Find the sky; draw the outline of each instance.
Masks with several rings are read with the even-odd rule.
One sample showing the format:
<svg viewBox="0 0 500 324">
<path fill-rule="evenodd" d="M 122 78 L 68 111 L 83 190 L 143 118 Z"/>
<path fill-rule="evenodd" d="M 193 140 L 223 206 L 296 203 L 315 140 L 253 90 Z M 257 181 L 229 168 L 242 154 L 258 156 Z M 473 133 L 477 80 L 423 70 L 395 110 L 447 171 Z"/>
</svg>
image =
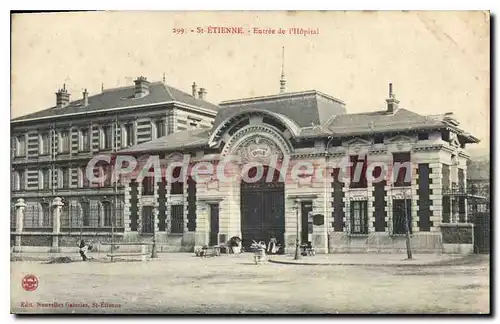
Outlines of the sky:
<svg viewBox="0 0 500 324">
<path fill-rule="evenodd" d="M 388 93 L 388 83 L 392 82 L 400 106 L 422 114 L 454 113 L 464 129 L 482 141 L 473 148 L 486 150 L 489 146 L 490 124 L 490 38 L 489 14 L 483 12 L 378 12 L 374 11 L 244 12 L 110 12 L 19 14 L 12 17 L 11 118 L 55 106 L 55 92 L 65 84 L 73 100 L 81 99 L 84 87 L 90 95 L 99 93 L 102 89 L 132 85 L 135 78 L 142 75 L 153 81 L 161 81 L 164 75 L 167 84 L 190 93 L 192 81 L 207 89 L 207 100 L 216 103 L 226 100 L 279 93 L 283 46 L 285 48 L 284 63 L 288 92 L 316 89 L 345 101 L 348 113 L 383 110 Z M 246 32 L 255 28 L 300 28 L 320 31 L 318 35 L 259 35 Z M 198 27 L 207 30 L 209 26 L 243 27 L 244 35 L 196 33 Z M 184 34 L 174 34 L 174 30 L 186 29 Z"/>
</svg>

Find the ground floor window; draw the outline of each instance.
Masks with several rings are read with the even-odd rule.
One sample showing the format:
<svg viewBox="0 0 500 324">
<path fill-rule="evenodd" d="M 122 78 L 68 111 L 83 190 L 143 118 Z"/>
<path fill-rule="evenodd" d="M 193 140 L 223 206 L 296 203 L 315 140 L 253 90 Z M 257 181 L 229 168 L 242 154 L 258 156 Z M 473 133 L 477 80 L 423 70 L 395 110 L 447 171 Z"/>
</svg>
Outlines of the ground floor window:
<svg viewBox="0 0 500 324">
<path fill-rule="evenodd" d="M 109 202 L 103 202 L 102 204 L 103 216 L 104 226 L 107 227 L 111 227 L 112 221 L 112 212 L 111 203 Z"/>
<path fill-rule="evenodd" d="M 43 203 L 41 204 L 42 212 L 42 221 L 43 227 L 52 227 L 52 215 L 50 205 L 47 203 Z"/>
<path fill-rule="evenodd" d="M 171 208 L 171 215 L 170 219 L 171 225 L 171 233 L 178 234 L 182 234 L 184 231 L 184 205 L 172 205 Z"/>
<path fill-rule="evenodd" d="M 411 199 L 394 199 L 393 202 L 393 234 L 406 234 L 406 218 L 408 218 L 408 223 L 409 231 L 411 234 L 412 230 L 411 205 Z"/>
<path fill-rule="evenodd" d="M 367 201 L 351 201 L 351 234 L 368 234 L 367 209 Z"/>
<path fill-rule="evenodd" d="M 142 233 L 153 233 L 154 229 L 153 227 L 154 225 L 154 210 L 152 206 L 145 206 L 143 207 L 142 208 Z"/>
</svg>

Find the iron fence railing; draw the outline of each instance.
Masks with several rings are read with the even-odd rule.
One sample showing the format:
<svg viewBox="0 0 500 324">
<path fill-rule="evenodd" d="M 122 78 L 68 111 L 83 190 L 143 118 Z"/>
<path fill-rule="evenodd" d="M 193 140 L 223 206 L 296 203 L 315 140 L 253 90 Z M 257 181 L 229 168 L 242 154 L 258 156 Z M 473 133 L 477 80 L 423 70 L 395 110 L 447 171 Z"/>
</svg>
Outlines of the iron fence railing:
<svg viewBox="0 0 500 324">
<path fill-rule="evenodd" d="M 10 223 L 11 231 L 15 231 L 16 227 L 16 208 L 13 204 L 11 207 Z"/>
<path fill-rule="evenodd" d="M 53 221 L 52 210 L 49 204 L 41 204 L 39 205 L 30 205 L 26 207 L 24 211 L 23 224 L 23 230 L 28 231 L 34 229 L 38 229 L 53 228 Z"/>
<path fill-rule="evenodd" d="M 124 228 L 123 206 L 119 205 L 115 206 L 111 203 L 104 203 L 100 205 L 90 205 L 83 203 L 80 205 L 71 205 L 63 206 L 61 212 L 61 232 L 90 231 L 100 230 L 111 231 L 112 228 L 119 230 Z"/>
</svg>

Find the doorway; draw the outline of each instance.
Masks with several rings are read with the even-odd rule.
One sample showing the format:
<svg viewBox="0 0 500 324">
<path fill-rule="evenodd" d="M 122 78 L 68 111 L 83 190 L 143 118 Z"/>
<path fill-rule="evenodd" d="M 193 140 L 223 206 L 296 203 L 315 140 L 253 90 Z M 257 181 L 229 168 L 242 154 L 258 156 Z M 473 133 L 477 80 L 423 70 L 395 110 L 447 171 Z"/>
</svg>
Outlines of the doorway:
<svg viewBox="0 0 500 324">
<path fill-rule="evenodd" d="M 284 182 L 280 180 L 280 174 L 277 170 L 264 167 L 263 176 L 257 181 L 252 183 L 248 183 L 242 180 L 241 185 L 241 221 L 242 243 L 243 247 L 247 248 L 251 245 L 253 241 L 257 242 L 262 241 L 268 242 L 273 235 L 284 248 L 285 216 L 284 205 L 285 201 L 284 194 Z M 257 172 L 256 168 L 251 168 L 248 174 L 249 178 L 253 178 Z M 271 182 L 266 181 L 268 172 L 274 172 Z"/>
<path fill-rule="evenodd" d="M 312 206 L 312 202 L 310 201 L 305 201 L 301 202 L 301 243 L 304 244 L 310 241 L 309 236 L 309 234 L 312 234 L 312 221 L 310 215 L 313 209 Z"/>
<path fill-rule="evenodd" d="M 211 246 L 217 245 L 219 244 L 218 240 L 219 228 L 219 205 L 218 203 L 216 204 L 209 204 L 210 208 L 210 224 L 209 245 Z"/>
</svg>

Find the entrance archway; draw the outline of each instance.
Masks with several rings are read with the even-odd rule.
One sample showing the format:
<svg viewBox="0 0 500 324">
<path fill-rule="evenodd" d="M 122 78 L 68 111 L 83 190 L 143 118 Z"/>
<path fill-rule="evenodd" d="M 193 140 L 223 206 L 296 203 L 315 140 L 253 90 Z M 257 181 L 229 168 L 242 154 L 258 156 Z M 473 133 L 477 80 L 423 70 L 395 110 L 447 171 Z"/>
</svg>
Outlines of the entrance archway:
<svg viewBox="0 0 500 324">
<path fill-rule="evenodd" d="M 246 181 L 244 176 L 241 182 L 241 223 L 242 245 L 247 248 L 254 242 L 264 241 L 267 243 L 272 236 L 276 237 L 279 243 L 284 247 L 285 220 L 285 209 L 284 182 L 280 177 L 280 172 L 273 168 L 262 166 L 263 171 L 262 175 L 258 181 Z M 248 179 L 254 179 L 258 173 L 257 167 L 253 167 L 248 172 Z M 273 172 L 273 176 L 271 181 L 267 181 L 267 176 L 269 172 Z"/>
</svg>

